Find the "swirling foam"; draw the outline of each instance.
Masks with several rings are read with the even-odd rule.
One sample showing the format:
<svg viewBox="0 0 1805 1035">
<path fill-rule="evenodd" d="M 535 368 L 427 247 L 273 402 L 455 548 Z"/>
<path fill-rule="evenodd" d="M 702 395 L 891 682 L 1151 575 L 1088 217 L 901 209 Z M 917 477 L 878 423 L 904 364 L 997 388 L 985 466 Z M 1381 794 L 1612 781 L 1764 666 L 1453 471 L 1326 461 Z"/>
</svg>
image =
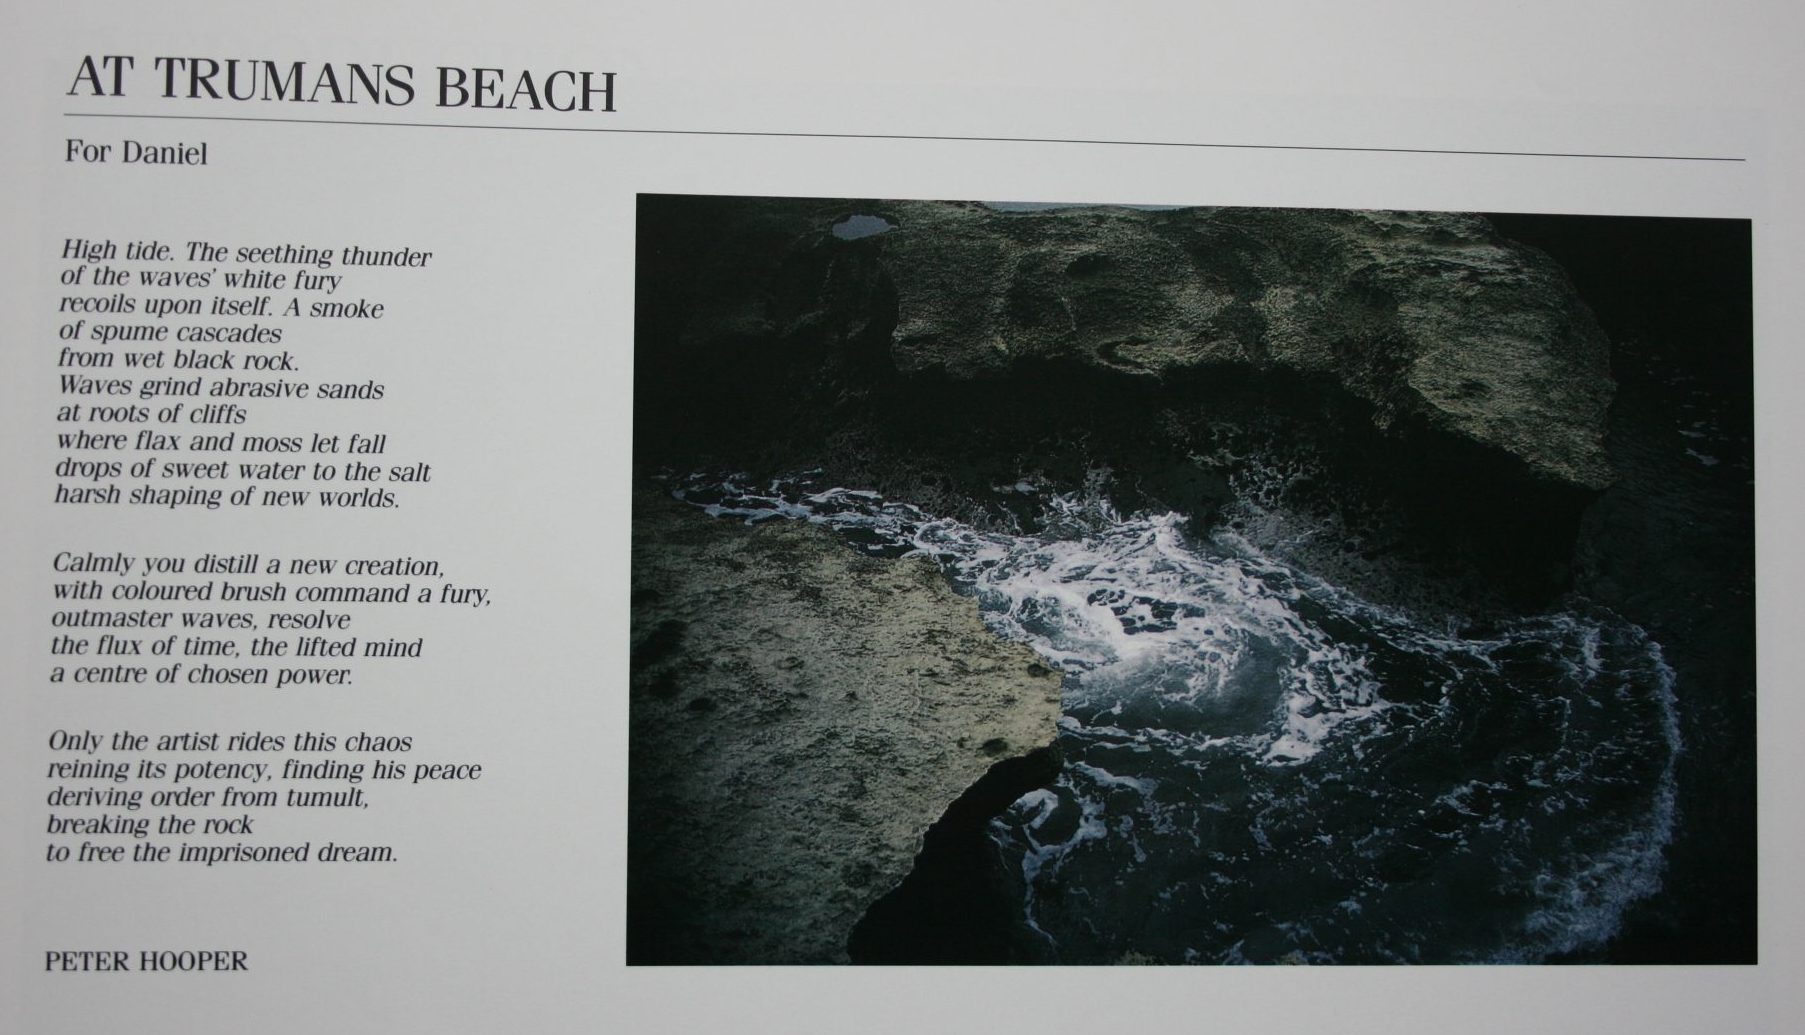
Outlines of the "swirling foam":
<svg viewBox="0 0 1805 1035">
<path fill-rule="evenodd" d="M 1021 863 L 1030 922 L 1072 959 L 1112 959 L 1129 950 L 1184 961 L 1425 962 L 1535 960 L 1596 945 L 1614 934 L 1626 906 L 1660 887 L 1662 851 L 1674 827 L 1674 759 L 1679 749 L 1670 670 L 1647 635 L 1613 615 L 1585 605 L 1463 634 L 1369 602 L 1280 562 L 1225 529 L 1193 541 L 1178 513 L 1120 515 L 1101 493 L 1050 493 L 1026 481 L 998 489 L 1034 498 L 1041 516 L 1037 532 L 983 530 L 860 490 L 815 485 L 807 475 L 754 487 L 739 479 L 689 478 L 674 493 L 715 515 L 755 522 L 779 517 L 827 524 L 870 553 L 931 556 L 971 596 L 998 634 L 1028 644 L 1068 677 L 1062 734 L 1069 763 L 1054 787 L 1026 795 L 995 825 L 996 837 Z"/>
</svg>

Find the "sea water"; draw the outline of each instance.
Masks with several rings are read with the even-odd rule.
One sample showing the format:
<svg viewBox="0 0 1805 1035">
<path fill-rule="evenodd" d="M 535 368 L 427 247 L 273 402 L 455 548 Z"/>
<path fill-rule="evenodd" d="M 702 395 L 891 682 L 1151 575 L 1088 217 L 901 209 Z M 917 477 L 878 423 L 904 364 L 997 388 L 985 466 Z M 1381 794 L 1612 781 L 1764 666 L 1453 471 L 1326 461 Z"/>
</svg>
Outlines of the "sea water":
<svg viewBox="0 0 1805 1035">
<path fill-rule="evenodd" d="M 1616 932 L 1627 905 L 1660 889 L 1663 849 L 1673 834 L 1677 733 L 1671 672 L 1658 645 L 1636 626 L 1579 598 L 1554 610 L 1477 625 L 1380 606 L 1271 556 L 1223 522 L 1196 536 L 1181 513 L 1118 513 L 1101 478 L 1084 491 L 1060 491 L 1028 481 L 993 487 L 1036 520 L 981 528 L 806 474 L 753 485 L 744 477 L 690 476 L 673 493 L 715 515 L 751 522 L 793 518 L 830 526 L 867 553 L 932 557 L 1002 637 L 1028 644 L 1064 676 L 1063 769 L 1052 786 L 1026 794 L 991 825 L 1000 852 L 1023 876 L 1025 919 L 1061 962 L 1530 962 L 1599 945 Z"/>
</svg>

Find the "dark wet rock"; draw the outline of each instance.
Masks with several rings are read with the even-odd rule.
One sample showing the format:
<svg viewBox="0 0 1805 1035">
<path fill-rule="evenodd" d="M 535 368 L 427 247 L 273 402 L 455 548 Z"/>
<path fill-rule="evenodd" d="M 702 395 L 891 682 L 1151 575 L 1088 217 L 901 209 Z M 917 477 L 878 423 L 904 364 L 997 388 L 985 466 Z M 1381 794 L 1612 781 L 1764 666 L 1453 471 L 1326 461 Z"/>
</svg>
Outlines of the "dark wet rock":
<svg viewBox="0 0 1805 1035">
<path fill-rule="evenodd" d="M 954 203 L 645 196 L 641 201 L 635 369 L 635 460 L 638 471 L 736 470 L 764 476 L 807 470 L 982 527 L 1036 528 L 1037 507 L 1016 485 L 1104 494 L 1124 511 L 1179 511 L 1201 532 L 1227 520 L 1261 549 L 1393 605 L 1452 614 L 1545 604 L 1569 589 L 1580 514 L 1613 475 L 1603 443 L 1612 384 L 1605 338 L 1558 266 L 1534 249 L 1510 243 L 1478 215 L 1248 209 L 1134 210 L 1095 207 L 1019 214 Z M 884 232 L 848 240 L 833 232 L 855 215 L 883 221 Z"/>
<path fill-rule="evenodd" d="M 914 386 L 977 385 L 981 391 L 1034 394 L 1044 380 L 1075 376 L 1106 386 L 1126 377 L 1206 396 L 1213 380 L 1277 373 L 1319 383 L 1361 402 L 1373 427 L 1446 434 L 1516 459 L 1535 477 L 1592 491 L 1613 478 L 1604 446 L 1605 414 L 1613 393 L 1606 340 L 1556 264 L 1499 236 L 1483 218 L 1468 215 L 1256 209 L 1193 209 L 1153 212 L 1104 207 L 1008 214 L 970 203 L 646 198 L 641 207 L 640 327 L 642 384 L 673 387 L 660 410 L 681 409 L 681 392 L 737 399 L 742 417 L 792 429 L 856 396 Z M 890 224 L 882 234 L 847 240 L 833 232 L 853 216 Z"/>
<path fill-rule="evenodd" d="M 1000 760 L 962 795 L 928 831 L 913 868 L 901 884 L 873 904 L 853 930 L 848 945 L 852 962 L 876 964 L 988 964 L 1053 962 L 1054 954 L 1047 937 L 1028 926 L 1021 908 L 1026 889 L 1019 866 L 1009 866 L 988 831 L 990 821 L 1024 793 L 1053 782 L 1062 760 L 1055 746 Z M 1000 740 L 984 744 L 987 754 L 991 749 Z"/>
</svg>

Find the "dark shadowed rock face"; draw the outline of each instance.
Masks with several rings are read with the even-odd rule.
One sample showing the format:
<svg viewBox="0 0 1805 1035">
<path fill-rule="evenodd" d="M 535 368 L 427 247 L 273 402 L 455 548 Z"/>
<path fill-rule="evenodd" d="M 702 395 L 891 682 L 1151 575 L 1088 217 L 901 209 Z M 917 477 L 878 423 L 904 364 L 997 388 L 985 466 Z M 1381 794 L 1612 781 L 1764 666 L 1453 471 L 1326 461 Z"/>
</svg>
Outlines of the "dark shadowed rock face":
<svg viewBox="0 0 1805 1035">
<path fill-rule="evenodd" d="M 1613 477 L 1602 440 L 1612 391 L 1606 339 L 1559 269 L 1539 252 L 1510 243 L 1480 217 L 1454 214 L 1200 208 L 1154 212 L 1101 207 L 1012 214 L 959 203 L 650 198 L 641 210 L 640 341 L 656 343 L 645 373 L 666 384 L 680 370 L 703 395 L 730 384 L 747 409 L 821 411 L 852 395 L 912 381 L 931 384 L 1034 382 L 1051 368 L 1197 387 L 1218 377 L 1279 372 L 1332 386 L 1364 404 L 1376 427 L 1408 426 L 1447 434 L 1514 458 L 1535 477 L 1586 491 L 1604 487 Z M 880 218 L 891 228 L 849 240 L 833 232 L 852 215 Z"/>
</svg>

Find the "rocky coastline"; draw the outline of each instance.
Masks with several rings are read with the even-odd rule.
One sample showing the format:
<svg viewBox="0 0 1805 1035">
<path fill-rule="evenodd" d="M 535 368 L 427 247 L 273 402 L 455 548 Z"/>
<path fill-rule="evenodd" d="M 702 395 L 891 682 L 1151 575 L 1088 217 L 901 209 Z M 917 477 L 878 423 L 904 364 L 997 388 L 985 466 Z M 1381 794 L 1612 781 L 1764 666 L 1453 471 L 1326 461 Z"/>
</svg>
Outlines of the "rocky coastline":
<svg viewBox="0 0 1805 1035">
<path fill-rule="evenodd" d="M 990 814 L 1052 777 L 1061 680 L 1024 646 L 1003 643 L 982 624 L 974 602 L 957 596 L 931 562 L 861 556 L 823 529 L 788 521 L 752 526 L 716 519 L 650 491 L 635 496 L 629 810 L 629 962 L 640 963 L 847 963 L 854 926 L 913 869 L 931 828 L 944 819 L 936 841 L 974 839 Z M 977 812 L 966 792 L 981 785 Z"/>
<path fill-rule="evenodd" d="M 1700 221 L 1245 209 L 1003 211 L 980 203 L 672 197 L 641 196 L 635 368 L 634 636 L 630 958 L 638 962 L 1040 962 L 1046 941 L 1022 925 L 1022 877 L 999 864 L 982 830 L 1010 801 L 1054 776 L 1060 675 L 994 636 L 928 561 L 867 557 L 800 521 L 745 526 L 669 500 L 675 478 L 728 471 L 747 484 L 807 471 L 815 484 L 858 488 L 981 531 L 1034 536 L 1051 494 L 1105 497 L 1124 513 L 1181 513 L 1198 540 L 1222 531 L 1265 556 L 1470 643 L 1552 608 L 1601 605 L 1654 635 L 1676 675 L 1678 784 L 1674 842 L 1661 848 L 1668 891 L 1637 902 L 1617 939 L 1558 955 L 1568 961 L 1745 962 L 1753 959 L 1753 535 L 1745 228 Z M 841 694 L 872 678 L 908 700 L 929 672 L 990 685 L 1007 673 L 1014 717 L 945 711 L 946 725 L 874 746 Z M 997 734 L 971 721 L 1024 723 Z"/>
</svg>

